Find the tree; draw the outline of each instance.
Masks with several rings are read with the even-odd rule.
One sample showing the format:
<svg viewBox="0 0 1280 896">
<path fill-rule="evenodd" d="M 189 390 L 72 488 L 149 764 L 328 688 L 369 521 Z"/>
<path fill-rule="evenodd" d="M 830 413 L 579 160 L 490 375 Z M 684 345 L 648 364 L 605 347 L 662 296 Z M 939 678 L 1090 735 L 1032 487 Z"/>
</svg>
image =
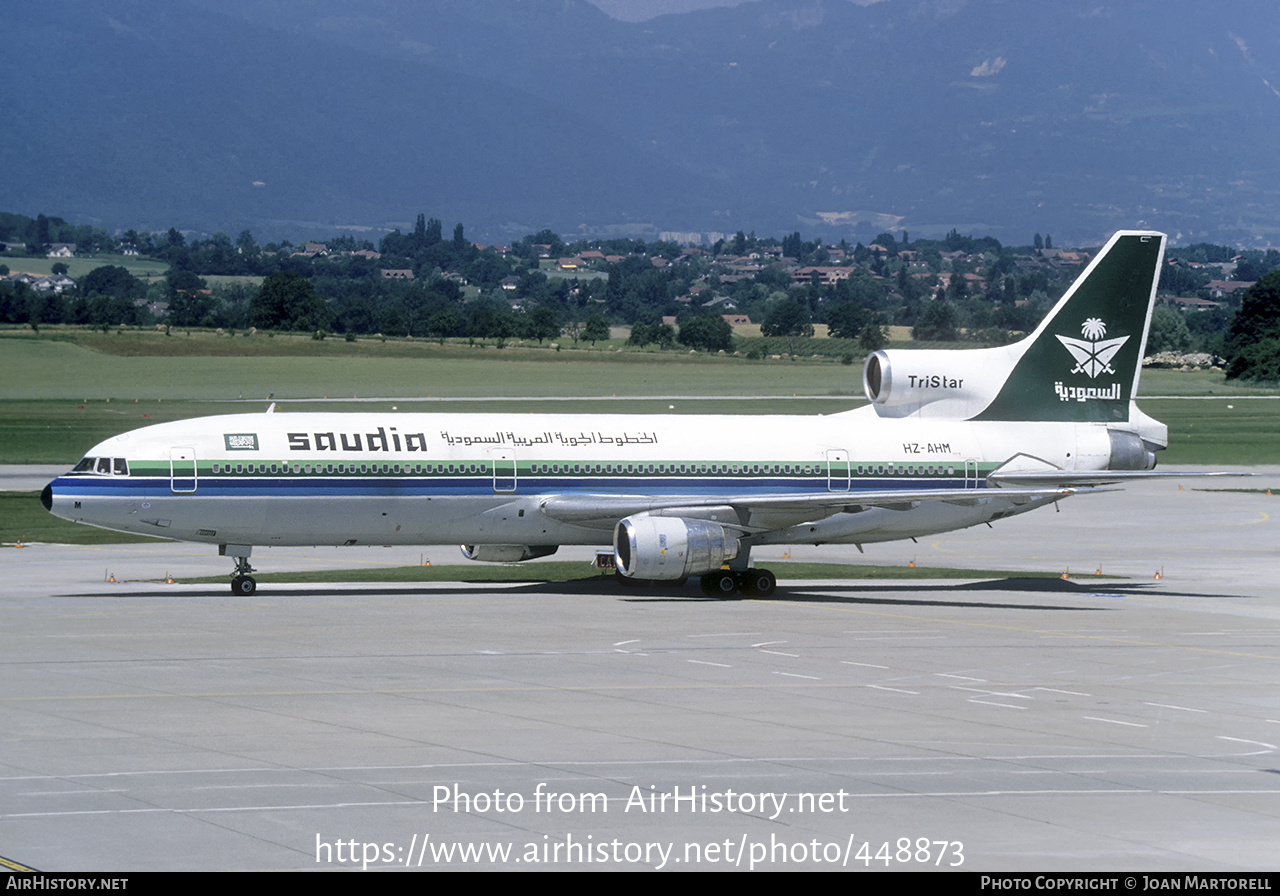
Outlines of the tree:
<svg viewBox="0 0 1280 896">
<path fill-rule="evenodd" d="M 431 315 L 428 321 L 428 333 L 442 339 L 456 334 L 462 323 L 461 317 L 457 311 L 451 308 L 446 308 Z"/>
<path fill-rule="evenodd" d="M 782 239 L 782 252 L 784 256 L 800 260 L 804 254 L 804 245 L 799 232 L 797 231 Z"/>
<path fill-rule="evenodd" d="M 1182 315 L 1165 304 L 1161 304 L 1154 308 L 1147 345 L 1147 354 L 1163 352 L 1183 352 L 1189 350 L 1191 343 L 1191 333 Z"/>
<path fill-rule="evenodd" d="M 872 315 L 872 320 L 865 325 L 859 335 L 859 344 L 862 349 L 870 353 L 882 349 L 888 342 L 886 331 L 881 322 L 881 315 L 877 314 Z"/>
<path fill-rule="evenodd" d="M 1233 320 L 1224 343 L 1224 351 L 1229 359 L 1226 378 L 1260 381 L 1274 381 L 1280 378 L 1280 269 L 1267 274 L 1245 291 L 1241 307 Z"/>
<path fill-rule="evenodd" d="M 916 324 L 912 329 L 912 338 L 921 341 L 955 341 L 958 335 L 958 315 L 953 304 L 944 300 L 928 302 L 924 307 Z"/>
<path fill-rule="evenodd" d="M 521 335 L 525 338 L 537 339 L 540 345 L 544 339 L 555 338 L 560 332 L 560 325 L 555 310 L 547 306 L 538 306 L 526 314 L 522 322 L 522 331 Z"/>
<path fill-rule="evenodd" d="M 627 343 L 644 347 L 652 343 L 658 344 L 660 348 L 667 348 L 675 343 L 675 330 L 670 324 L 637 322 L 632 329 Z"/>
<path fill-rule="evenodd" d="M 503 339 L 516 335 L 519 323 L 506 303 L 487 296 L 472 304 L 468 329 L 468 335 L 483 338 L 492 338 Z"/>
<path fill-rule="evenodd" d="M 856 303 L 852 302 L 845 302 L 828 309 L 827 314 L 830 336 L 838 338 L 858 338 L 866 326 L 871 322 L 872 312 Z"/>
<path fill-rule="evenodd" d="M 134 300 L 145 296 L 145 286 L 122 266 L 101 266 L 79 280 L 80 299 L 73 303 L 74 318 L 79 322 L 98 325 L 124 323 L 131 324 L 140 322 Z"/>
<path fill-rule="evenodd" d="M 293 271 L 279 271 L 267 277 L 250 303 L 249 325 L 264 329 L 317 330 L 329 327 L 332 316 L 327 300 L 316 289 L 311 280 Z"/>
<path fill-rule="evenodd" d="M 132 299 L 142 297 L 145 293 L 144 285 L 125 268 L 121 266 L 101 266 L 91 271 L 79 281 L 79 289 L 86 295 L 116 296 Z"/>
<path fill-rule="evenodd" d="M 730 351 L 732 347 L 732 328 L 722 316 L 713 314 L 704 314 L 689 319 L 681 324 L 678 337 L 680 343 L 696 349 L 708 351 Z"/>
<path fill-rule="evenodd" d="M 590 341 L 593 345 L 598 341 L 607 341 L 610 335 L 608 320 L 601 314 L 594 314 L 586 320 L 580 338 Z"/>
<path fill-rule="evenodd" d="M 761 327 L 762 335 L 769 337 L 808 337 L 813 335 L 812 317 L 807 304 L 789 299 L 773 304 L 769 310 Z"/>
</svg>

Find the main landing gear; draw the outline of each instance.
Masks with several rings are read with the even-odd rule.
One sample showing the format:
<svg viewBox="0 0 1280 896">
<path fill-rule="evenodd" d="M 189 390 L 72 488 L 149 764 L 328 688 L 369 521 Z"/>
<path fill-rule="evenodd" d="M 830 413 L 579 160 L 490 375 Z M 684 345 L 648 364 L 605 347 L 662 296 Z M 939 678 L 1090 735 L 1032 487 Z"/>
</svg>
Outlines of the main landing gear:
<svg viewBox="0 0 1280 896">
<path fill-rule="evenodd" d="M 703 575 L 700 580 L 700 585 L 704 594 L 724 598 L 739 594 L 745 597 L 766 597 L 772 595 L 776 588 L 776 578 L 772 572 L 766 569 L 755 568 L 740 570 L 722 570 Z"/>
</svg>

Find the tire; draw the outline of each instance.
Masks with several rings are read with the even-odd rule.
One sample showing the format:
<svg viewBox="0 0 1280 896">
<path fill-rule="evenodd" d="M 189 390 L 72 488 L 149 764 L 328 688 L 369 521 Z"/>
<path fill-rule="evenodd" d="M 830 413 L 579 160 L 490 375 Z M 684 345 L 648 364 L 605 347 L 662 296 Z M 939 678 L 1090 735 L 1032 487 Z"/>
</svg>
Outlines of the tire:
<svg viewBox="0 0 1280 896">
<path fill-rule="evenodd" d="M 773 594 L 776 588 L 776 577 L 767 569 L 752 569 L 745 574 L 741 589 L 745 596 L 758 597 L 767 597 Z"/>
<path fill-rule="evenodd" d="M 250 575 L 234 577 L 231 584 L 232 593 L 245 596 L 253 594 L 256 590 L 256 582 Z"/>
<path fill-rule="evenodd" d="M 720 571 L 703 575 L 700 580 L 701 589 L 706 595 L 723 598 L 731 598 L 738 592 L 738 579 L 731 571 Z"/>
</svg>

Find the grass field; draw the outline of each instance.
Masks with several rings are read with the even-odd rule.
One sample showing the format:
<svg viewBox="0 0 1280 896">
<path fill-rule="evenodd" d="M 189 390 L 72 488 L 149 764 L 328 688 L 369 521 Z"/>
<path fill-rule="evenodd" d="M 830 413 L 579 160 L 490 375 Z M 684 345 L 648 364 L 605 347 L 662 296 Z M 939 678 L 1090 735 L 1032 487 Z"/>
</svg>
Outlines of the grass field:
<svg viewBox="0 0 1280 896">
<path fill-rule="evenodd" d="M 68 275 L 74 279 L 81 277 L 100 267 L 107 266 L 125 267 L 132 275 L 146 281 L 165 277 L 169 265 L 165 262 L 148 258 L 110 254 L 103 254 L 89 257 L 59 258 L 39 258 L 8 256 L 0 256 L 0 261 L 8 265 L 12 273 L 27 273 L 43 276 L 51 274 L 53 265 L 59 263 L 67 264 Z"/>
<path fill-rule="evenodd" d="M 261 411 L 272 394 L 281 412 L 354 410 L 543 412 L 815 414 L 832 413 L 863 405 L 860 364 L 844 365 L 830 359 L 771 361 L 675 352 L 554 351 L 546 348 L 443 346 L 424 340 L 316 340 L 300 336 L 220 336 L 206 332 L 110 332 L 53 329 L 37 336 L 29 330 L 0 331 L 0 463 L 72 463 L 99 440 L 139 426 L 204 415 Z M 1217 373 L 1147 370 L 1142 379 L 1143 410 L 1170 426 L 1171 448 L 1161 456 L 1161 464 L 1280 464 L 1280 392 L 1228 383 Z"/>
<path fill-rule="evenodd" d="M 26 544 L 39 542 L 63 544 L 111 544 L 162 541 L 144 536 L 124 534 L 70 522 L 47 513 L 39 502 L 39 493 L 5 492 L 0 494 L 0 544 L 7 545 L 18 543 Z"/>
</svg>

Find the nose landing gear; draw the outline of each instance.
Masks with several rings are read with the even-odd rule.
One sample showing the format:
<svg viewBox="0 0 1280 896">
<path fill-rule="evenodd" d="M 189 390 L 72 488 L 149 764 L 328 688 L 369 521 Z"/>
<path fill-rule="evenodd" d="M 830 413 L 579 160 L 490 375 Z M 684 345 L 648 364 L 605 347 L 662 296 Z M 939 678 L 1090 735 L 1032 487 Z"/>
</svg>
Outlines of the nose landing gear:
<svg viewBox="0 0 1280 896">
<path fill-rule="evenodd" d="M 247 545 L 219 545 L 219 555 L 232 555 L 236 562 L 236 566 L 231 576 L 231 589 L 233 594 L 245 596 L 253 594 L 256 590 L 256 582 L 250 574 L 256 571 L 249 563 L 252 547 Z"/>
</svg>

